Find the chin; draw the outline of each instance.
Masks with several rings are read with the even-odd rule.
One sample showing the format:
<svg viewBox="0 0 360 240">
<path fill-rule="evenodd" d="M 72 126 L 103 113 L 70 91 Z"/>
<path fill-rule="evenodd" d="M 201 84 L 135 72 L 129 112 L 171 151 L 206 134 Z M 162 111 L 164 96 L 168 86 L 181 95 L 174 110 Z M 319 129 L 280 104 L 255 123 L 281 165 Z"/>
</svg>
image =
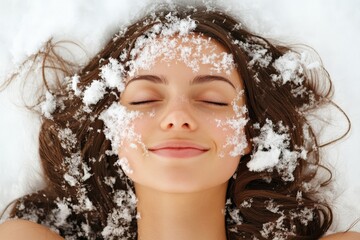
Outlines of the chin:
<svg viewBox="0 0 360 240">
<path fill-rule="evenodd" d="M 223 180 L 209 182 L 209 178 L 205 179 L 199 179 L 188 177 L 176 177 L 172 176 L 171 178 L 161 178 L 151 179 L 140 181 L 134 179 L 135 185 L 137 184 L 150 189 L 161 192 L 168 193 L 192 193 L 204 191 L 211 188 L 218 187 L 222 185 L 227 185 L 228 179 L 221 179 Z"/>
</svg>

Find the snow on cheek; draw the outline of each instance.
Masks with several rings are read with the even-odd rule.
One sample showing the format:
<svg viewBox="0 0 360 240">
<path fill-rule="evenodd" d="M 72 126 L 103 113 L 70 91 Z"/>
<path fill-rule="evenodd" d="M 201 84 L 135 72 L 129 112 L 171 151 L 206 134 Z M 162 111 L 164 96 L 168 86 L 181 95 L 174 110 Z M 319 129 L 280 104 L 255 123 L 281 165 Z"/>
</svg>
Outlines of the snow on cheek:
<svg viewBox="0 0 360 240">
<path fill-rule="evenodd" d="M 223 147 L 223 151 L 220 153 L 220 157 L 224 157 L 224 149 L 229 147 L 233 147 L 229 153 L 230 157 L 235 157 L 243 155 L 245 150 L 248 146 L 247 140 L 244 131 L 245 126 L 248 120 L 245 116 L 247 111 L 246 106 L 239 106 L 238 103 L 243 96 L 243 91 L 238 91 L 237 97 L 233 100 L 232 104 L 233 110 L 235 114 L 232 118 L 228 118 L 225 122 L 218 119 L 216 119 L 217 127 L 221 128 L 225 131 L 230 132 L 226 138 L 226 143 Z"/>
<path fill-rule="evenodd" d="M 150 118 L 154 118 L 156 116 L 156 112 L 154 108 L 152 111 L 148 112 L 148 114 Z"/>
<path fill-rule="evenodd" d="M 118 148 L 123 146 L 127 143 L 136 143 L 142 146 L 144 145 L 141 140 L 141 135 L 135 132 L 134 125 L 134 120 L 142 116 L 143 114 L 137 111 L 131 111 L 127 109 L 127 108 L 116 102 L 114 102 L 110 107 L 101 114 L 99 118 L 104 121 L 105 126 L 104 133 L 107 139 L 111 140 L 112 150 L 113 151 L 109 153 L 116 155 Z"/>
</svg>

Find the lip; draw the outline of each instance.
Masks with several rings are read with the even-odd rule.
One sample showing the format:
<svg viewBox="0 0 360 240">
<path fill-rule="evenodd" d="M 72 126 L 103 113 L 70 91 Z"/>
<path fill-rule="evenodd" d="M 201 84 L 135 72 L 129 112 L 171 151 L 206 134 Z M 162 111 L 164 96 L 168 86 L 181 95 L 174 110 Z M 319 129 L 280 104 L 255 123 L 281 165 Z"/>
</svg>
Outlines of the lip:
<svg viewBox="0 0 360 240">
<path fill-rule="evenodd" d="M 182 141 L 167 141 L 169 142 L 162 143 L 149 148 L 147 149 L 151 152 L 155 154 L 163 157 L 176 158 L 189 158 L 198 156 L 208 151 L 210 149 L 208 148 L 195 143 L 191 143 Z"/>
</svg>

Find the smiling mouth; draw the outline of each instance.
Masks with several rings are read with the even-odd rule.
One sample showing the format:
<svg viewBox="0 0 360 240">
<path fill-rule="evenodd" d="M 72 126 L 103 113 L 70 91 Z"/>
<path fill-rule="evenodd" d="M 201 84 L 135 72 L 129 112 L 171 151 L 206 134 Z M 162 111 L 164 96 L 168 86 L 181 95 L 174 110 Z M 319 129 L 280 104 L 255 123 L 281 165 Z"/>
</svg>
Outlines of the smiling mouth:
<svg viewBox="0 0 360 240">
<path fill-rule="evenodd" d="M 176 158 L 189 158 L 198 156 L 207 152 L 210 149 L 195 144 L 183 143 L 175 142 L 177 143 L 172 142 L 174 143 L 167 143 L 158 145 L 152 148 L 149 148 L 149 151 L 155 154 L 163 157 Z"/>
</svg>

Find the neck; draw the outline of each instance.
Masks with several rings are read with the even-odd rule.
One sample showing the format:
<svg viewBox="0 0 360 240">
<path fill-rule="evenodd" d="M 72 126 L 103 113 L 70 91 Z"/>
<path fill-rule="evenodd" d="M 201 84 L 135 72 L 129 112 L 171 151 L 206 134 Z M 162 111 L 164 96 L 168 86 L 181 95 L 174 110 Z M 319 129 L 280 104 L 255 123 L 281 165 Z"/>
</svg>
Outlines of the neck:
<svg viewBox="0 0 360 240">
<path fill-rule="evenodd" d="M 138 232 L 139 240 L 165 240 L 170 239 L 175 240 L 182 239 L 195 240 L 200 240 L 204 239 L 209 240 L 226 240 L 225 216 L 222 211 L 225 207 L 225 203 L 227 184 L 202 191 L 193 193 L 168 193 L 159 191 L 140 185 L 135 184 L 136 195 L 139 200 L 137 205 L 137 209 L 141 216 L 138 220 Z"/>
</svg>

